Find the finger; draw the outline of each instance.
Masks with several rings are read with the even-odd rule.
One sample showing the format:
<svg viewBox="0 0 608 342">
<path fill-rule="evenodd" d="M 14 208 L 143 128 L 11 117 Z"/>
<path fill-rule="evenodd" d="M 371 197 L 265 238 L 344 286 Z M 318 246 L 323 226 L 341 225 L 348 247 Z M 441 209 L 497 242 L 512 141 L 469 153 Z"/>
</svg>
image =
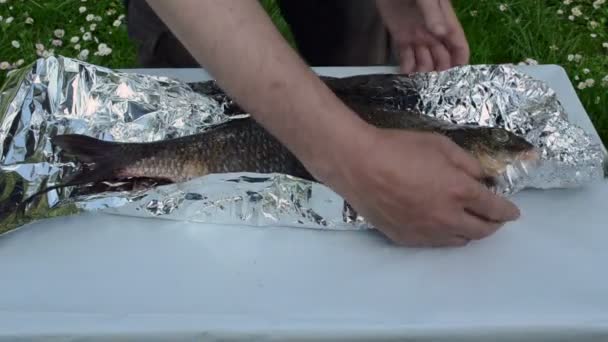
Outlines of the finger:
<svg viewBox="0 0 608 342">
<path fill-rule="evenodd" d="M 505 223 L 501 222 L 488 221 L 479 217 L 475 214 L 466 210 L 462 212 L 462 218 L 458 228 L 459 230 L 459 235 L 462 235 L 467 238 L 473 240 L 479 240 L 489 236 L 496 232 Z"/>
<path fill-rule="evenodd" d="M 516 220 L 520 217 L 520 212 L 516 205 L 505 198 L 498 195 L 483 187 L 483 185 L 479 183 L 474 182 L 470 186 L 470 191 L 472 198 L 468 202 L 465 208 L 480 218 L 487 221 L 500 222 L 504 222 Z"/>
<path fill-rule="evenodd" d="M 444 13 L 441 8 L 440 1 L 436 0 L 418 0 L 417 5 L 421 12 L 425 22 L 425 25 L 429 31 L 438 36 L 444 36 L 447 32 L 447 28 L 445 22 Z"/>
<path fill-rule="evenodd" d="M 415 47 L 416 65 L 415 70 L 418 72 L 428 72 L 433 71 L 434 65 L 432 57 L 430 51 L 428 47 L 423 45 L 419 45 Z"/>
<path fill-rule="evenodd" d="M 469 47 L 465 33 L 457 17 L 450 0 L 439 0 L 441 10 L 446 21 L 446 25 L 450 28 L 442 40 L 443 40 L 451 55 L 451 66 L 464 65 L 469 63 L 470 53 Z"/>
<path fill-rule="evenodd" d="M 418 242 L 412 247 L 442 248 L 440 247 L 461 247 L 466 245 L 471 241 L 467 237 L 456 236 L 454 237 L 445 238 L 439 239 L 430 239 Z"/>
<path fill-rule="evenodd" d="M 478 180 L 484 179 L 485 177 L 481 164 L 473 155 L 465 150 L 448 138 L 442 135 L 438 135 L 441 148 L 445 156 L 457 167 L 462 170 L 468 175 Z"/>
<path fill-rule="evenodd" d="M 392 240 L 395 244 L 406 247 L 415 248 L 427 248 L 450 247 L 460 247 L 466 245 L 472 240 L 462 236 L 452 236 L 454 237 L 432 238 L 412 238 L 405 240 Z"/>
<path fill-rule="evenodd" d="M 471 240 L 467 238 L 463 237 L 453 237 L 448 239 L 447 239 L 438 243 L 433 244 L 432 246 L 435 247 L 462 247 L 467 245 Z"/>
<path fill-rule="evenodd" d="M 442 71 L 447 69 L 451 67 L 451 59 L 450 54 L 447 49 L 445 45 L 438 41 L 435 41 L 431 46 L 431 51 L 435 66 L 436 70 Z"/>
<path fill-rule="evenodd" d="M 403 48 L 401 53 L 400 55 L 400 59 L 401 69 L 403 73 L 407 74 L 415 72 L 416 60 L 413 48 L 410 46 L 406 46 L 408 47 Z"/>
</svg>

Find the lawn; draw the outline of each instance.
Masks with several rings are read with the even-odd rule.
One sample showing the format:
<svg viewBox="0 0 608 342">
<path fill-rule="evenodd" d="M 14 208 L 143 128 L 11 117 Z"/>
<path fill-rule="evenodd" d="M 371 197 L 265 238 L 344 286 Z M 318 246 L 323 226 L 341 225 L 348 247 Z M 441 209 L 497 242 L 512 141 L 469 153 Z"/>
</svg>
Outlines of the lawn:
<svg viewBox="0 0 608 342">
<path fill-rule="evenodd" d="M 559 64 L 566 69 L 585 108 L 591 117 L 604 142 L 608 144 L 608 31 L 608 3 L 603 0 L 523 0 L 499 1 L 493 0 L 465 1 L 461 0 L 454 2 L 468 37 L 471 48 L 471 63 L 520 63 Z M 122 2 L 118 0 L 105 1 L 81 0 L 0 0 L 0 84 L 9 70 L 27 64 L 42 56 L 57 54 L 78 58 L 113 68 L 126 68 L 136 66 L 135 49 L 127 36 Z M 289 31 L 272 0 L 262 0 L 264 5 L 281 31 L 289 39 Z"/>
</svg>

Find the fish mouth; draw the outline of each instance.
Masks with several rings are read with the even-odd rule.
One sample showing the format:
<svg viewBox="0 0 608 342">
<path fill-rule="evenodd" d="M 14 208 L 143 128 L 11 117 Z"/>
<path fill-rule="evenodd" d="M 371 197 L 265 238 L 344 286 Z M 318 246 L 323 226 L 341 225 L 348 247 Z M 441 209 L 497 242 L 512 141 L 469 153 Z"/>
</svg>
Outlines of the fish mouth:
<svg viewBox="0 0 608 342">
<path fill-rule="evenodd" d="M 520 173 L 527 174 L 539 165 L 540 161 L 540 152 L 535 148 L 534 148 L 511 155 L 507 157 L 497 157 L 487 154 L 482 154 L 479 158 L 479 160 L 486 176 L 489 177 L 498 177 L 504 174 L 510 170 L 516 169 Z"/>
<path fill-rule="evenodd" d="M 529 162 L 536 162 L 540 161 L 540 153 L 538 149 L 534 148 L 531 149 L 523 152 L 522 152 L 517 155 L 516 160 L 524 161 Z"/>
</svg>

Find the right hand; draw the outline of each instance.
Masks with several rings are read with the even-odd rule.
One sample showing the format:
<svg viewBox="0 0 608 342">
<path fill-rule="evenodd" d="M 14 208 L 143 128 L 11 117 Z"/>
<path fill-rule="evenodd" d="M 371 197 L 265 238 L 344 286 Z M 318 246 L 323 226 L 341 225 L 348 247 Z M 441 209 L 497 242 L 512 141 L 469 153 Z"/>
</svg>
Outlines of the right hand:
<svg viewBox="0 0 608 342">
<path fill-rule="evenodd" d="M 340 147 L 344 159 L 336 163 L 333 175 L 326 183 L 340 194 L 369 222 L 397 244 L 418 247 L 461 246 L 472 240 L 477 240 L 489 236 L 506 222 L 519 218 L 519 210 L 513 203 L 493 193 L 479 182 L 483 176 L 481 167 L 475 158 L 446 137 L 436 134 L 368 127 L 358 143 Z"/>
</svg>

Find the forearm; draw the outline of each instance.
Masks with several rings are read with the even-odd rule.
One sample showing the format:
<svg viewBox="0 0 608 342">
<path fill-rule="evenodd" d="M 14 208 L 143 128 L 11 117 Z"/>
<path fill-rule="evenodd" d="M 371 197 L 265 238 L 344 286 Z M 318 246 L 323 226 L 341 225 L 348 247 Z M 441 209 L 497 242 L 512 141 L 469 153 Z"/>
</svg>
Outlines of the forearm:
<svg viewBox="0 0 608 342">
<path fill-rule="evenodd" d="M 366 125 L 343 104 L 307 66 L 283 39 L 256 0 L 181 0 L 175 1 L 149 0 L 150 4 L 194 56 L 230 95 L 259 122 L 303 160 L 311 162 L 322 153 L 336 153 L 327 146 L 338 146 L 341 138 L 352 140 Z"/>
</svg>

